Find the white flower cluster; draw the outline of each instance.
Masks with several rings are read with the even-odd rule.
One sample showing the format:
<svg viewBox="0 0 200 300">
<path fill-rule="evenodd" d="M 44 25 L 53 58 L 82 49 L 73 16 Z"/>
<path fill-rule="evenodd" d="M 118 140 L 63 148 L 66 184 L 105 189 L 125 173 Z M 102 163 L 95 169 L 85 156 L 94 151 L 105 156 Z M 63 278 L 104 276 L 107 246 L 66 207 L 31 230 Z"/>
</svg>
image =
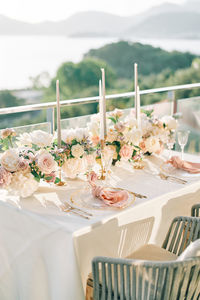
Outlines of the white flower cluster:
<svg viewBox="0 0 200 300">
<path fill-rule="evenodd" d="M 19 147 L 24 146 L 32 147 L 33 144 L 41 148 L 47 147 L 51 146 L 53 139 L 53 135 L 48 133 L 41 130 L 36 130 L 30 133 L 24 133 L 19 135 L 21 136 L 17 137 L 17 143 Z"/>
<path fill-rule="evenodd" d="M 72 128 L 68 130 L 62 130 L 61 132 L 61 136 L 62 140 L 66 143 L 71 143 L 73 139 L 77 141 L 80 142 L 87 139 L 89 136 L 89 132 L 87 128 L 80 128 L 72 129 Z"/>
</svg>

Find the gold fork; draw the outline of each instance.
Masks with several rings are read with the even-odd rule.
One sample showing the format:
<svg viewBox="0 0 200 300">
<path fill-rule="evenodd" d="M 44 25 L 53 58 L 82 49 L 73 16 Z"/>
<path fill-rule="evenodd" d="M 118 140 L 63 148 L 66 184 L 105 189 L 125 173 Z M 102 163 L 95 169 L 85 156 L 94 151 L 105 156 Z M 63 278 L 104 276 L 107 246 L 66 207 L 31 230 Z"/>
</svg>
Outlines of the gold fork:
<svg viewBox="0 0 200 300">
<path fill-rule="evenodd" d="M 90 218 L 89 216 L 84 214 L 84 212 L 80 210 L 76 210 L 76 209 L 69 206 L 64 203 L 61 207 L 62 211 L 67 212 L 71 212 L 76 215 L 77 215 L 85 219 L 90 219 Z"/>
<path fill-rule="evenodd" d="M 186 184 L 187 182 L 187 181 L 177 177 L 170 175 L 165 175 L 164 173 L 160 173 L 158 174 L 161 179 L 166 180 L 170 179 L 176 181 L 178 183 L 182 184 Z"/>
</svg>

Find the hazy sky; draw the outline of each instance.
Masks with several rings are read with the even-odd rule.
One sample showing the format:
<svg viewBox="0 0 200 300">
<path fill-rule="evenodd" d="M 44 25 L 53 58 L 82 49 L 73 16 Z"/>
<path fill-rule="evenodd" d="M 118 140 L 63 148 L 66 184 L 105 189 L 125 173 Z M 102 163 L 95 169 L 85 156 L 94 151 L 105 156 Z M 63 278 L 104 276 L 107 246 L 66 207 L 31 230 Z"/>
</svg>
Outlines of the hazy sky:
<svg viewBox="0 0 200 300">
<path fill-rule="evenodd" d="M 186 0 L 0 0 L 0 14 L 8 16 L 12 18 L 25 21 L 36 22 L 47 20 L 51 20 L 55 21 L 63 19 L 77 12 L 82 11 L 95 10 L 108 12 L 120 15 L 130 15 L 139 13 L 153 6 L 166 2 L 177 3 L 177 4 L 182 3 Z"/>
</svg>

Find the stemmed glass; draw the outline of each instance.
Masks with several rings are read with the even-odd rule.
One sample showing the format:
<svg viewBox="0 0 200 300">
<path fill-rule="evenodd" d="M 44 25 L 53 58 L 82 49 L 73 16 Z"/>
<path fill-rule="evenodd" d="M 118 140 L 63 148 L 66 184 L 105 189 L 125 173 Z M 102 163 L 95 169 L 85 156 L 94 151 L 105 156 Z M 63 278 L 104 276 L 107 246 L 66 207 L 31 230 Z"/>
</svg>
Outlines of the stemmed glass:
<svg viewBox="0 0 200 300">
<path fill-rule="evenodd" d="M 179 130 L 177 134 L 178 136 L 178 142 L 181 148 L 181 158 L 183 161 L 184 149 L 184 148 L 188 141 L 188 138 L 190 131 L 186 130 Z"/>
<path fill-rule="evenodd" d="M 172 150 L 175 143 L 175 131 L 171 131 L 166 144 L 167 144 L 167 147 L 169 151 L 169 155 L 168 159 L 172 158 L 171 157 Z"/>
<path fill-rule="evenodd" d="M 107 185 L 108 181 L 108 177 L 109 177 L 108 175 L 110 171 L 112 163 L 114 151 L 111 148 L 107 147 L 105 148 L 104 149 L 101 154 L 102 164 L 103 164 L 103 168 L 105 171 L 105 185 Z"/>
</svg>

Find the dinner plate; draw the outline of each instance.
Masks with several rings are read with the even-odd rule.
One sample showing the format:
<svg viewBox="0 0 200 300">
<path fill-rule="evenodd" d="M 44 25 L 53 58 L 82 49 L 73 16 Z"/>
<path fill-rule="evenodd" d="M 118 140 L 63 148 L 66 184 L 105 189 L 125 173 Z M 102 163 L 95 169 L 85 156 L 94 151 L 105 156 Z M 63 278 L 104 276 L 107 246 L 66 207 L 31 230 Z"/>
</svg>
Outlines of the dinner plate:
<svg viewBox="0 0 200 300">
<path fill-rule="evenodd" d="M 180 169 L 178 169 L 174 167 L 169 163 L 170 164 L 163 164 L 161 170 L 163 172 L 168 175 L 170 175 L 180 177 L 186 177 L 191 178 L 200 177 L 200 173 L 194 174 L 188 172 Z"/>
<path fill-rule="evenodd" d="M 71 204 L 75 205 L 75 206 L 84 208 L 89 209 L 97 209 L 95 210 L 104 209 L 121 209 L 125 208 L 129 206 L 134 202 L 135 198 L 134 194 L 133 194 L 130 192 L 128 192 L 129 195 L 127 200 L 123 205 L 119 207 L 106 205 L 102 200 L 93 196 L 92 193 L 91 189 L 88 188 L 88 189 L 76 191 L 71 194 L 70 198 Z M 115 191 L 119 190 L 119 191 L 123 189 L 117 188 L 107 188 L 107 189 Z"/>
</svg>

